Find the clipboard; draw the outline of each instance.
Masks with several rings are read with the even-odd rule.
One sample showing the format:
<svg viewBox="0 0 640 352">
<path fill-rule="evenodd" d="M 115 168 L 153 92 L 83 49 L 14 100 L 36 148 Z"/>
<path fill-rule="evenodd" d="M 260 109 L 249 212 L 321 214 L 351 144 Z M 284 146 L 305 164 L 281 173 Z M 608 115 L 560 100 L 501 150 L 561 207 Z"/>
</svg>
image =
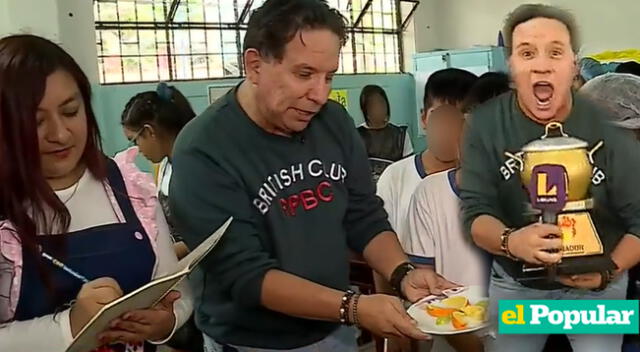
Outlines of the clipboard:
<svg viewBox="0 0 640 352">
<path fill-rule="evenodd" d="M 234 218 L 230 217 L 227 221 L 185 257 L 179 261 L 177 270 L 170 274 L 159 277 L 137 289 L 104 306 L 81 330 L 65 352 L 88 352 L 100 347 L 97 336 L 108 328 L 111 321 L 130 311 L 149 308 L 155 305 L 184 279 L 218 243 Z"/>
</svg>

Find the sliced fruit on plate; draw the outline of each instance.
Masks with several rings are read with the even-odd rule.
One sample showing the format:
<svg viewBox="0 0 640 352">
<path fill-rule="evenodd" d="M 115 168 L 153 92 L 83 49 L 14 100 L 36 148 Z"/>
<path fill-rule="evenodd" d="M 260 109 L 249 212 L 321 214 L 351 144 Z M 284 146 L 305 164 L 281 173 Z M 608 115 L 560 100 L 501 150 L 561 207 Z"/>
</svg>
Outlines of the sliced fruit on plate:
<svg viewBox="0 0 640 352">
<path fill-rule="evenodd" d="M 444 308 L 449 308 L 459 310 L 468 305 L 468 300 L 466 297 L 462 296 L 453 296 L 455 297 L 451 297 L 444 299 L 440 302 L 439 302 L 438 306 Z"/>
<path fill-rule="evenodd" d="M 467 318 L 464 313 L 460 312 L 454 312 L 452 315 L 452 323 L 453 327 L 457 330 L 465 329 L 468 325 L 468 323 Z"/>
<path fill-rule="evenodd" d="M 437 307 L 432 305 L 427 305 L 426 307 L 426 311 L 430 316 L 438 318 L 443 317 L 447 317 L 449 316 L 456 311 L 456 309 L 450 308 Z"/>
<path fill-rule="evenodd" d="M 484 307 L 485 309 L 488 308 L 489 305 L 489 301 L 488 300 L 484 300 L 482 301 L 478 301 L 475 305 Z"/>
<path fill-rule="evenodd" d="M 470 319 L 472 319 L 481 322 L 485 320 L 486 310 L 485 308 L 479 305 L 471 305 L 464 307 L 460 310 Z"/>
<path fill-rule="evenodd" d="M 435 323 L 437 326 L 449 324 L 451 321 L 451 316 L 446 316 L 444 317 L 440 317 L 436 319 L 436 323 Z"/>
</svg>

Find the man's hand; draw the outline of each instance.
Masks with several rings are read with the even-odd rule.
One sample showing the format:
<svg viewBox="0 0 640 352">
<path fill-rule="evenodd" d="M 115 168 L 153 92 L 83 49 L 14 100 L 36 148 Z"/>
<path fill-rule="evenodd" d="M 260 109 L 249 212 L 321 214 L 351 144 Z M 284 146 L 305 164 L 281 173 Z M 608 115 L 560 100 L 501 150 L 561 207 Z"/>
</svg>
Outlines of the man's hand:
<svg viewBox="0 0 640 352">
<path fill-rule="evenodd" d="M 557 280 L 564 285 L 567 286 L 580 289 L 594 289 L 599 288 L 602 282 L 603 278 L 601 274 L 596 272 L 597 273 L 591 273 L 575 275 L 567 275 L 558 277 Z"/>
<path fill-rule="evenodd" d="M 396 297 L 378 294 L 372 295 L 363 295 L 359 300 L 357 310 L 358 320 L 363 327 L 378 336 L 387 338 L 396 337 L 407 337 L 419 340 L 426 340 L 430 338 L 418 329 L 415 322 L 406 312 L 400 300 Z"/>
<path fill-rule="evenodd" d="M 408 273 L 401 282 L 402 292 L 407 299 L 412 302 L 416 302 L 420 299 L 430 295 L 437 295 L 441 294 L 443 290 L 460 286 L 447 280 L 430 268 L 416 268 Z"/>
<path fill-rule="evenodd" d="M 111 322 L 110 329 L 99 336 L 101 344 L 109 344 L 117 342 L 122 342 L 134 344 L 138 344 L 147 341 L 160 341 L 166 339 L 171 333 L 175 325 L 175 318 L 173 310 L 173 303 L 181 297 L 179 291 L 170 291 L 157 305 L 150 309 L 132 311 L 125 314 L 122 317 Z"/>
<path fill-rule="evenodd" d="M 528 263 L 541 265 L 558 263 L 562 257 L 562 250 L 561 229 L 555 225 L 539 223 L 535 223 L 514 231 L 509 237 L 508 242 L 508 248 L 512 255 Z"/>
</svg>

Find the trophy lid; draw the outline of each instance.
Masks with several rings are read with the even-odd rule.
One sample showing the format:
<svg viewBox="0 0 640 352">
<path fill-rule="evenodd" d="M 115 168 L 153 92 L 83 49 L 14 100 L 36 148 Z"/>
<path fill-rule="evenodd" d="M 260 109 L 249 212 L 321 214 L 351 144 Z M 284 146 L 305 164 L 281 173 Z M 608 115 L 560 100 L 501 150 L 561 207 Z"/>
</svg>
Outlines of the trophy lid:
<svg viewBox="0 0 640 352">
<path fill-rule="evenodd" d="M 539 139 L 526 144 L 522 149 L 523 152 L 534 152 L 553 151 L 588 148 L 588 143 L 585 141 L 577 138 L 571 137 L 564 133 L 561 123 L 553 122 L 545 125 L 545 134 Z M 552 129 L 558 130 L 558 135 L 554 136 L 550 135 Z"/>
</svg>

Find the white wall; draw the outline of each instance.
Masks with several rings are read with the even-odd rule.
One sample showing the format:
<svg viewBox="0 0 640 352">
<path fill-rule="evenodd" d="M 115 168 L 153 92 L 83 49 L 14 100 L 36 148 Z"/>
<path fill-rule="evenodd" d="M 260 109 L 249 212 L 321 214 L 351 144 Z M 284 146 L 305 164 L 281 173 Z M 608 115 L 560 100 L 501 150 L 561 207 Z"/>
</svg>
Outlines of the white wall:
<svg viewBox="0 0 640 352">
<path fill-rule="evenodd" d="M 97 60 L 93 14 L 93 5 L 91 0 L 0 0 L 0 37 L 12 34 L 27 33 L 42 36 L 59 44 L 73 56 L 87 75 L 92 83 L 98 83 L 97 66 Z"/>
<path fill-rule="evenodd" d="M 608 50 L 617 50 L 631 48 L 640 48 L 640 38 L 638 34 L 638 17 L 640 13 L 640 0 L 618 0 L 609 2 L 592 0 L 535 0 L 531 1 L 513 0 L 422 0 L 416 16 L 416 48 L 419 52 L 437 49 L 466 48 L 475 45 L 496 45 L 499 31 L 507 14 L 522 3 L 545 3 L 560 6 L 573 12 L 580 27 L 583 40 L 583 54 L 590 54 Z"/>
<path fill-rule="evenodd" d="M 93 8 L 93 1 L 87 0 L 58 0 L 58 17 L 59 35 L 63 48 L 74 57 L 92 83 L 99 84 L 98 73 L 96 38 Z"/>
<path fill-rule="evenodd" d="M 57 0 L 4 0 L 0 2 L 0 10 L 3 14 L 0 18 L 4 18 L 3 24 L 0 28 L 0 35 L 27 33 L 36 34 L 47 38 L 55 42 L 59 42 L 59 35 L 57 15 Z"/>
</svg>

